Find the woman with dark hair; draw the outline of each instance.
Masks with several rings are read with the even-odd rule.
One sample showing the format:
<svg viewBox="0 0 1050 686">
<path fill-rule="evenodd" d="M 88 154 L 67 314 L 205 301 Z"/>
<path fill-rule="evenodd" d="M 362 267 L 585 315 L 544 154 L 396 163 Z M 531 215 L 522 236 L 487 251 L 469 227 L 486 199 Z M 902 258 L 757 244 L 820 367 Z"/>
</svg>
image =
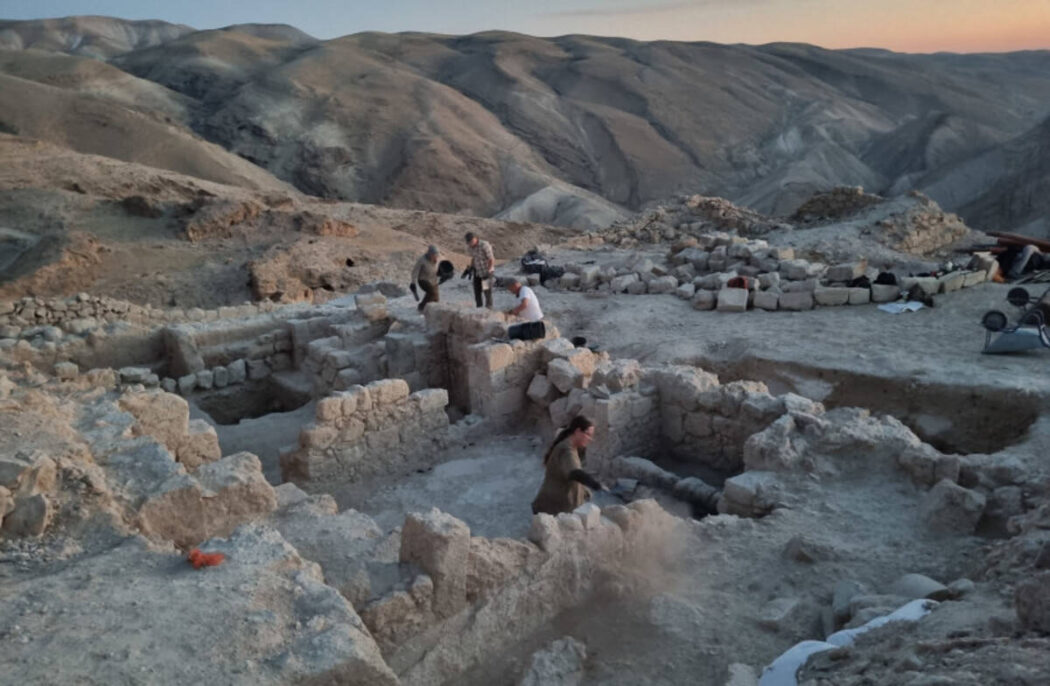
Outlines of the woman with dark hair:
<svg viewBox="0 0 1050 686">
<path fill-rule="evenodd" d="M 589 499 L 590 494 L 586 487 L 596 490 L 603 490 L 601 483 L 581 469 L 586 448 L 593 439 L 595 430 L 593 423 L 585 417 L 576 415 L 567 427 L 561 430 L 543 458 L 543 463 L 546 471 L 543 483 L 532 505 L 533 513 L 545 513 L 553 515 L 564 512 L 571 512 Z"/>
</svg>

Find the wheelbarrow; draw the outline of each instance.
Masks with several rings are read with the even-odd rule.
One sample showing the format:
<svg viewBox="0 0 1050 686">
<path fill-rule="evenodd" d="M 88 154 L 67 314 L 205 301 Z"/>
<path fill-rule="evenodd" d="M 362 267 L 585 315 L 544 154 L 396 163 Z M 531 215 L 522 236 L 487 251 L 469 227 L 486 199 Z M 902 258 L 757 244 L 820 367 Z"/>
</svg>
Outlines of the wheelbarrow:
<svg viewBox="0 0 1050 686">
<path fill-rule="evenodd" d="M 1018 352 L 1046 347 L 1050 349 L 1050 333 L 1047 329 L 1047 322 L 1050 318 L 1050 288 L 1039 298 L 1033 298 L 1024 287 L 1015 287 L 1007 293 L 1007 302 L 1020 309 L 1021 313 L 1016 323 L 1011 325 L 1006 314 L 998 310 L 987 311 L 983 316 L 981 322 L 986 331 L 986 338 L 983 353 L 992 354 Z"/>
</svg>

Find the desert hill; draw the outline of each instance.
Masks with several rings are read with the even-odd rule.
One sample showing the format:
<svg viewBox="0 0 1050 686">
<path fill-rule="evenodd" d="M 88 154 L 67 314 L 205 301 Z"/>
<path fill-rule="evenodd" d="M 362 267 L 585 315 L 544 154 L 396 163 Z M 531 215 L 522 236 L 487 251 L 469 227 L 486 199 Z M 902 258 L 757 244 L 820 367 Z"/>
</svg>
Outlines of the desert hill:
<svg viewBox="0 0 1050 686">
<path fill-rule="evenodd" d="M 800 44 L 728 45 L 573 36 L 538 38 L 501 31 L 464 36 L 363 33 L 321 42 L 289 26 L 247 24 L 200 32 L 177 26 L 91 17 L 0 24 L 1 46 L 99 57 L 138 80 L 125 85 L 137 93 L 146 81 L 160 86 L 165 97 L 135 98 L 142 108 L 154 108 L 177 121 L 183 116 L 191 130 L 307 193 L 340 200 L 594 228 L 680 192 L 722 196 L 766 213 L 788 215 L 815 191 L 855 184 L 874 192 L 894 194 L 928 188 L 947 207 L 974 222 L 1017 228 L 1016 218 L 978 207 L 1003 207 L 1001 192 L 977 203 L 985 189 L 945 176 L 934 193 L 931 182 L 952 168 L 976 165 L 1050 116 L 1050 52 L 911 55 L 878 50 L 828 50 Z M 53 84 L 38 57 L 32 80 Z M 164 159 L 134 160 L 174 169 Z M 114 80 L 107 98 L 121 100 Z M 102 145 L 86 151 L 111 155 Z"/>
</svg>

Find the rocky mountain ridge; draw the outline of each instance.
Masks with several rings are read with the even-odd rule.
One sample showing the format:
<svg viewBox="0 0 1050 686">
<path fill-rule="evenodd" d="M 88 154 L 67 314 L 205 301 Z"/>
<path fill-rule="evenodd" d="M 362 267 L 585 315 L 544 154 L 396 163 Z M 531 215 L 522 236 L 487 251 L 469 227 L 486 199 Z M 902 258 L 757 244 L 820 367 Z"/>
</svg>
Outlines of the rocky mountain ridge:
<svg viewBox="0 0 1050 686">
<path fill-rule="evenodd" d="M 126 117 L 126 110 L 145 111 L 261 167 L 304 192 L 323 197 L 399 207 L 548 223 L 592 229 L 679 192 L 721 196 L 768 214 L 790 215 L 815 191 L 851 184 L 885 195 L 919 189 L 981 229 L 1031 226 L 1032 216 L 1003 206 L 1016 182 L 996 184 L 995 162 L 1010 149 L 1026 150 L 1025 137 L 1050 115 L 1050 52 L 915 55 L 865 50 L 834 51 L 800 44 L 728 45 L 573 36 L 544 39 L 501 31 L 462 36 L 362 33 L 321 42 L 289 26 L 243 25 L 203 31 L 157 22 L 133 22 L 97 17 L 0 23 L 5 89 L 17 94 L 43 84 L 60 91 L 78 87 L 69 61 L 92 57 L 131 77 L 77 94 L 92 101 L 94 120 Z M 77 146 L 22 122 L 34 116 L 22 97 L 0 104 L 0 129 Z M 123 159 L 194 174 L 159 155 L 143 161 L 130 152 Z M 153 97 L 128 104 L 128 88 L 140 93 L 150 85 Z"/>
</svg>

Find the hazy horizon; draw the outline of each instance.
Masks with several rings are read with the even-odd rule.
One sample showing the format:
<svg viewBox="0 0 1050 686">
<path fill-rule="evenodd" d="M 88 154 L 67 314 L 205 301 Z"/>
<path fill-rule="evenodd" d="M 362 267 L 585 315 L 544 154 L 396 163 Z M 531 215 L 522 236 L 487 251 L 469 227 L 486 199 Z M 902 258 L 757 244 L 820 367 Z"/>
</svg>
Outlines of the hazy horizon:
<svg viewBox="0 0 1050 686">
<path fill-rule="evenodd" d="M 3 12 L 3 20 L 29 20 L 81 15 L 99 15 L 131 20 L 156 19 L 204 30 L 244 23 L 286 23 L 322 40 L 366 31 L 435 33 L 460 35 L 491 31 L 507 31 L 542 37 L 583 34 L 644 40 L 707 41 L 726 44 L 805 43 L 833 49 L 878 48 L 904 52 L 997 52 L 1050 49 L 1050 0 L 926 0 L 922 2 L 891 0 L 844 8 L 835 0 L 695 0 L 687 1 L 631 0 L 619 2 L 537 0 L 529 4 L 467 0 L 445 7 L 423 0 L 402 0 L 381 5 L 333 0 L 302 0 L 294 5 L 274 0 L 262 0 L 250 6 L 227 6 L 221 3 L 184 2 L 180 4 L 126 0 L 15 0 Z"/>
</svg>

